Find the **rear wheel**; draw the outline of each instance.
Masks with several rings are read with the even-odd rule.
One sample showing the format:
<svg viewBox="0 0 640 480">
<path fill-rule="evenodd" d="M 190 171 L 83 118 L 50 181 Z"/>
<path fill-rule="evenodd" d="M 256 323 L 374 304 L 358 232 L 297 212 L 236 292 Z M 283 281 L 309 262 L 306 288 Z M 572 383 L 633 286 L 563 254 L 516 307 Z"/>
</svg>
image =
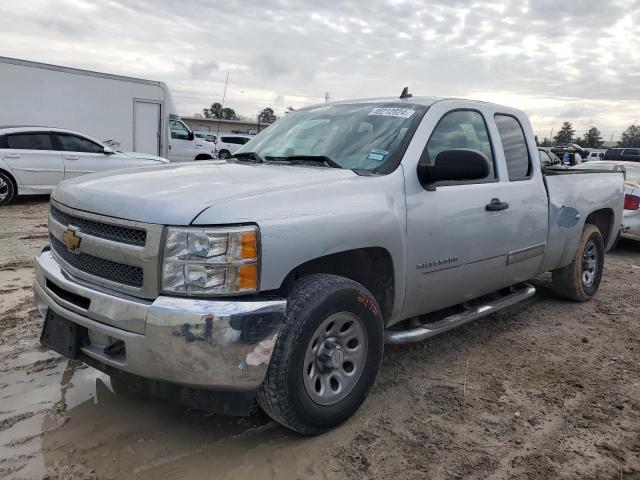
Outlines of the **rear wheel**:
<svg viewBox="0 0 640 480">
<path fill-rule="evenodd" d="M 229 151 L 225 150 L 221 150 L 218 154 L 218 158 L 221 159 L 226 159 L 230 158 L 231 155 Z"/>
<path fill-rule="evenodd" d="M 16 191 L 15 184 L 10 176 L 0 171 L 0 206 L 6 205 L 13 200 L 16 195 Z"/>
<path fill-rule="evenodd" d="M 286 315 L 276 343 L 265 380 L 258 393 L 258 403 L 273 419 L 299 433 L 306 435 L 316 435 L 340 424 L 353 415 L 364 401 L 377 376 L 383 352 L 383 323 L 378 305 L 366 288 L 352 280 L 332 275 L 321 274 L 302 278 L 289 296 Z"/>
<path fill-rule="evenodd" d="M 604 241 L 598 228 L 593 225 L 587 224 L 584 229 L 572 263 L 562 268 L 552 271 L 553 288 L 558 297 L 581 302 L 590 300 L 599 288 L 604 268 Z"/>
</svg>

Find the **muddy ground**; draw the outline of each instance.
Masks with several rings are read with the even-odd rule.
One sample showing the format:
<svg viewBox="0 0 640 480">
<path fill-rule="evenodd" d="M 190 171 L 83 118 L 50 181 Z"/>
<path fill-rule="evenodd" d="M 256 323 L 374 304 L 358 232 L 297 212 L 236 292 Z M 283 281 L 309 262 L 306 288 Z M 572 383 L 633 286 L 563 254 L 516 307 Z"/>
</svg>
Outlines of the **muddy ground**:
<svg viewBox="0 0 640 480">
<path fill-rule="evenodd" d="M 234 479 L 305 478 L 395 478 L 640 479 L 640 245 L 625 242 L 607 255 L 606 272 L 599 294 L 590 303 L 576 304 L 554 299 L 549 290 L 549 276 L 534 279 L 539 294 L 525 303 L 433 339 L 405 347 L 388 347 L 377 386 L 357 415 L 340 428 L 316 438 L 301 438 L 260 415 L 245 419 L 208 415 L 155 399 L 143 399 L 114 395 L 108 377 L 93 369 L 64 359 L 38 345 L 41 320 L 32 303 L 32 258 L 46 242 L 46 197 L 22 201 L 0 209 L 0 478 L 129 478 Z"/>
</svg>

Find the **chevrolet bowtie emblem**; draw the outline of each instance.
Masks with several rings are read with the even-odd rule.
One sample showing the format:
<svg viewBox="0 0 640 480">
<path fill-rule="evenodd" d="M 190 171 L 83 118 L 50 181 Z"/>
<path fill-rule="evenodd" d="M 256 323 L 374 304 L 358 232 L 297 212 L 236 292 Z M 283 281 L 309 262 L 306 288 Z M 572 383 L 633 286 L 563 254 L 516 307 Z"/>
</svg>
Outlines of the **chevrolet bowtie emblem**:
<svg viewBox="0 0 640 480">
<path fill-rule="evenodd" d="M 81 241 L 81 237 L 76 235 L 77 230 L 75 230 L 70 227 L 63 234 L 62 238 L 63 242 L 69 250 L 73 250 L 77 249 L 80 245 Z"/>
</svg>

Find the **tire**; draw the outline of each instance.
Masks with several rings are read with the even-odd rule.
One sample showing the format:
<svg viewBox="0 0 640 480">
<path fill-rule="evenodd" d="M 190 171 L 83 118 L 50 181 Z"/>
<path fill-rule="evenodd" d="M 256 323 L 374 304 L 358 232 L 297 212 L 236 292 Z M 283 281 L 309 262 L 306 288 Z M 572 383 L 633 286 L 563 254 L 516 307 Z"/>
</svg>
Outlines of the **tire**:
<svg viewBox="0 0 640 480">
<path fill-rule="evenodd" d="M 231 155 L 229 151 L 225 150 L 221 150 L 218 154 L 218 158 L 221 159 L 226 159 L 230 158 Z"/>
<path fill-rule="evenodd" d="M 368 290 L 358 283 L 343 277 L 325 274 L 317 274 L 302 278 L 297 282 L 288 298 L 287 310 L 264 381 L 257 394 L 258 403 L 272 419 L 303 435 L 318 435 L 342 423 L 354 414 L 364 401 L 375 382 L 383 355 L 383 321 L 378 304 Z"/>
<path fill-rule="evenodd" d="M 589 300 L 594 296 L 598 289 L 601 281 L 604 268 L 604 241 L 598 228 L 593 225 L 587 224 L 584 229 L 572 263 L 552 272 L 552 279 L 553 289 L 558 297 L 579 302 L 584 302 Z"/>
<path fill-rule="evenodd" d="M 213 158 L 209 155 L 200 154 L 202 155 L 198 155 L 194 160 L 194 161 L 209 160 Z"/>
<path fill-rule="evenodd" d="M 6 205 L 14 199 L 16 195 L 16 185 L 12 177 L 5 173 L 0 171 L 0 206 Z"/>
</svg>

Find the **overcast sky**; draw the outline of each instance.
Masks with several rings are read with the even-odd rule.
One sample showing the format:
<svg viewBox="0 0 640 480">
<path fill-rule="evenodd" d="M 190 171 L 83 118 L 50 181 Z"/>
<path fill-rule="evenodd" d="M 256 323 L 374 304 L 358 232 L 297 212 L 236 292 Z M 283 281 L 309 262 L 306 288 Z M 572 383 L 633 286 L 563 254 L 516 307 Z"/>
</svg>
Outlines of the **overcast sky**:
<svg viewBox="0 0 640 480">
<path fill-rule="evenodd" d="M 230 72 L 226 104 L 240 113 L 253 116 L 265 106 L 272 106 L 278 115 L 289 105 L 297 107 L 323 101 L 326 91 L 335 99 L 399 94 L 404 85 L 417 95 L 457 96 L 487 100 L 521 108 L 530 115 L 536 132 L 542 136 L 558 129 L 564 119 L 572 122 L 580 134 L 592 124 L 604 131 L 606 140 L 640 118 L 640 0 L 495 0 L 388 1 L 366 0 L 341 3 L 327 0 L 270 1 L 152 0 L 129 1 L 121 0 L 7 0 L 0 3 L 0 55 L 164 81 L 169 85 L 181 114 L 192 114 L 222 98 L 225 75 Z"/>
</svg>

